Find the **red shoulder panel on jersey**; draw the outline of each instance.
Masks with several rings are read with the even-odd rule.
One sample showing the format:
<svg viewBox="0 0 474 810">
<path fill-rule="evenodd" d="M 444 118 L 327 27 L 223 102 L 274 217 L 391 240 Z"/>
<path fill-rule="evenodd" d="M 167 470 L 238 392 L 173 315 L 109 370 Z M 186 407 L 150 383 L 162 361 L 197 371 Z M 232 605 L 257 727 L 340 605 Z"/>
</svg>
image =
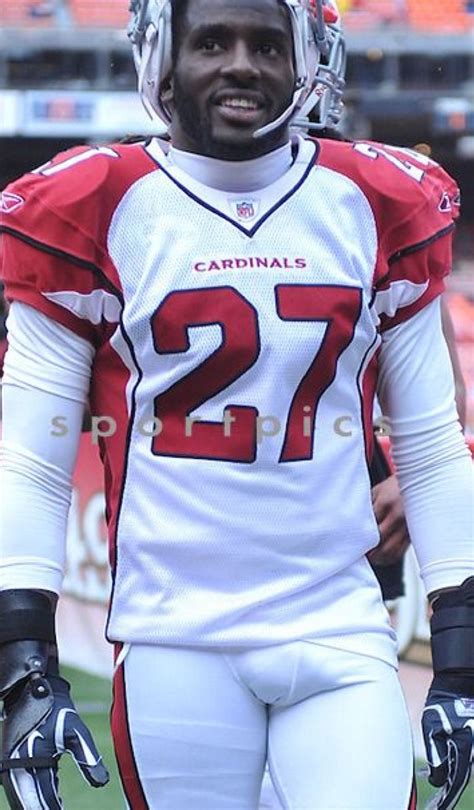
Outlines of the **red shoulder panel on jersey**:
<svg viewBox="0 0 474 810">
<path fill-rule="evenodd" d="M 409 318 L 442 292 L 444 288 L 443 278 L 451 271 L 451 236 L 459 210 L 459 190 L 454 180 L 435 162 L 411 150 L 368 142 L 350 143 L 322 140 L 319 164 L 342 174 L 358 186 L 371 207 L 377 234 L 377 254 L 373 277 L 374 295 L 380 294 L 377 308 L 380 314 L 383 328 L 388 328 Z"/>
<path fill-rule="evenodd" d="M 91 337 L 86 317 L 77 318 L 74 314 L 74 304 L 55 303 L 54 298 L 71 292 L 95 296 L 91 301 L 97 310 L 98 291 L 121 298 L 121 287 L 118 275 L 107 251 L 107 235 L 114 211 L 131 185 L 149 172 L 157 171 L 157 167 L 140 144 L 120 145 L 99 147 L 78 147 L 58 155 L 51 161 L 11 184 L 3 194 L 0 215 L 0 230 L 4 235 L 2 271 L 7 297 L 12 300 L 21 300 L 38 308 L 83 336 Z"/>
<path fill-rule="evenodd" d="M 322 140 L 319 163 L 344 175 L 359 187 L 369 202 L 375 218 L 380 248 L 385 263 L 391 263 L 399 257 L 416 251 L 445 233 L 451 228 L 459 212 L 459 190 L 454 180 L 435 162 L 411 150 L 368 142 L 357 142 L 351 143 Z"/>
<path fill-rule="evenodd" d="M 2 237 L 2 262 L 7 298 L 12 301 L 20 301 L 35 308 L 96 346 L 101 342 L 102 325 L 93 325 L 90 321 L 76 315 L 68 309 L 55 303 L 48 295 L 57 288 L 59 279 L 63 293 L 71 292 L 75 295 L 88 295 L 92 289 L 96 289 L 96 280 L 92 271 L 78 268 L 62 258 L 37 249 L 23 241 L 4 233 Z"/>
</svg>

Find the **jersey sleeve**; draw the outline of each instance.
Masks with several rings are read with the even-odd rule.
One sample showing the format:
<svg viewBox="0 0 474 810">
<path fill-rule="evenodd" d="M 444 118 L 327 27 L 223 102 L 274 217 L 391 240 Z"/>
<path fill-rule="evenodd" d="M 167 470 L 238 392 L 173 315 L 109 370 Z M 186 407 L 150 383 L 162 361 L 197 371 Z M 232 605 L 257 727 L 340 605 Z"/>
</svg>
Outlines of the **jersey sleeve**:
<svg viewBox="0 0 474 810">
<path fill-rule="evenodd" d="M 155 167 L 139 144 L 138 146 L 79 147 L 58 155 L 49 163 L 15 181 L 3 191 L 0 218 L 0 232 L 2 236 L 1 264 L 6 296 L 9 300 L 19 300 L 32 306 L 95 344 L 100 342 L 105 326 L 118 322 L 122 305 L 122 295 L 119 275 L 107 251 L 107 235 L 114 212 L 130 186 L 144 174 Z"/>
<path fill-rule="evenodd" d="M 373 306 L 378 315 L 382 332 L 412 317 L 443 292 L 445 278 L 452 266 L 452 239 L 455 223 L 459 213 L 459 190 L 455 182 L 443 168 L 427 157 L 411 150 L 372 143 L 357 142 L 353 144 L 343 144 L 333 159 L 337 167 L 355 182 L 368 201 L 373 214 L 377 236 L 377 252 L 373 275 Z"/>
<path fill-rule="evenodd" d="M 415 316 L 384 334 L 379 357 L 378 392 L 384 415 L 389 421 L 392 455 L 400 485 L 410 534 L 420 567 L 420 572 L 428 594 L 442 587 L 456 586 L 472 573 L 474 548 L 472 540 L 473 464 L 459 424 L 454 398 L 454 380 L 448 347 L 443 332 L 439 300 L 434 300 Z"/>
</svg>

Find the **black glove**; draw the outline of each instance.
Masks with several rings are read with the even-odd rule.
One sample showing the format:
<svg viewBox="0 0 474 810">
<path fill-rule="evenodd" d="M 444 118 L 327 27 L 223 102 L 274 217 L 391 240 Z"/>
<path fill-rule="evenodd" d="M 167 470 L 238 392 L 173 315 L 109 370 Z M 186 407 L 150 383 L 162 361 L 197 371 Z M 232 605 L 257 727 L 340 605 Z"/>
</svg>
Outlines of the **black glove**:
<svg viewBox="0 0 474 810">
<path fill-rule="evenodd" d="M 431 784 L 442 789 L 434 797 L 431 807 L 438 810 L 451 810 L 455 807 L 469 781 L 472 765 L 474 718 L 474 698 L 463 697 L 458 693 L 437 688 L 434 681 L 428 694 L 422 720 L 423 733 L 430 773 L 429 780 Z"/>
<path fill-rule="evenodd" d="M 423 733 L 430 773 L 429 782 L 440 789 L 429 805 L 430 810 L 454 810 L 470 779 L 473 756 L 474 714 L 474 578 L 469 578 L 458 588 L 441 593 L 433 606 L 433 616 L 431 622 L 434 678 L 428 693 L 422 720 Z"/>
<path fill-rule="evenodd" d="M 63 806 L 59 793 L 58 764 L 60 756 L 65 752 L 70 752 L 87 782 L 96 788 L 108 783 L 109 777 L 89 731 L 77 713 L 69 694 L 69 683 L 59 676 L 54 635 L 54 618 L 48 597 L 41 593 L 26 590 L 0 592 L 0 618 L 10 619 L 0 632 L 0 640 L 5 642 L 0 646 L 0 698 L 4 700 L 3 713 L 4 718 L 0 768 L 1 778 L 9 806 L 15 810 L 60 810 Z M 22 631 L 30 636 L 41 635 L 43 639 L 8 640 Z M 10 608 L 7 613 L 1 608 Z"/>
<path fill-rule="evenodd" d="M 88 783 L 97 788 L 108 783 L 109 776 L 89 731 L 77 713 L 69 694 L 69 683 L 59 676 L 42 677 L 34 675 L 6 698 L 4 706 L 4 724 L 2 754 L 2 779 L 10 807 L 32 809 L 46 807 L 50 810 L 59 810 L 63 805 L 59 795 L 58 774 L 58 760 L 64 752 L 70 752 Z M 41 714 L 43 718 L 36 722 L 35 717 Z"/>
</svg>

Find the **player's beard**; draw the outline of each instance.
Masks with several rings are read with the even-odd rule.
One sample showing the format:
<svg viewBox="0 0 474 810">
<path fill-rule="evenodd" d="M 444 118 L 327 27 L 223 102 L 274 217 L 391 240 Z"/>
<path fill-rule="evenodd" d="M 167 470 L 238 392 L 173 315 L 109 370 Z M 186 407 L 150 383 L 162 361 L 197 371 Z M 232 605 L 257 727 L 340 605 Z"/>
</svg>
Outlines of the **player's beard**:
<svg viewBox="0 0 474 810">
<path fill-rule="evenodd" d="M 213 135 L 211 119 L 206 110 L 201 110 L 195 99 L 180 82 L 179 77 L 175 74 L 173 84 L 173 97 L 175 112 L 185 133 L 196 145 L 196 153 L 202 155 L 230 161 L 248 160 L 269 152 L 281 144 L 282 140 L 282 132 L 288 128 L 286 123 L 261 138 L 249 138 L 248 134 L 240 135 L 236 131 L 236 138 L 235 142 L 216 140 Z M 283 104 L 281 109 L 275 115 L 276 119 L 289 105 L 290 101 Z"/>
</svg>

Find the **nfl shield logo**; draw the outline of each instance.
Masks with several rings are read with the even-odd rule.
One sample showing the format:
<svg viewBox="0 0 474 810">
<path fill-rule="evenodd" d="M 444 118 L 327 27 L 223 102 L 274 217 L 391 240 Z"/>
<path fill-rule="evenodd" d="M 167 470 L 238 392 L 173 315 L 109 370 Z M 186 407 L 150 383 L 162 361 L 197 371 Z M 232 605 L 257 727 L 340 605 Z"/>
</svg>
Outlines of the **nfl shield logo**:
<svg viewBox="0 0 474 810">
<path fill-rule="evenodd" d="M 253 201 L 249 200 L 243 200 L 235 203 L 237 216 L 240 219 L 248 220 L 253 218 L 255 215 L 255 210 L 254 206 Z"/>
</svg>

